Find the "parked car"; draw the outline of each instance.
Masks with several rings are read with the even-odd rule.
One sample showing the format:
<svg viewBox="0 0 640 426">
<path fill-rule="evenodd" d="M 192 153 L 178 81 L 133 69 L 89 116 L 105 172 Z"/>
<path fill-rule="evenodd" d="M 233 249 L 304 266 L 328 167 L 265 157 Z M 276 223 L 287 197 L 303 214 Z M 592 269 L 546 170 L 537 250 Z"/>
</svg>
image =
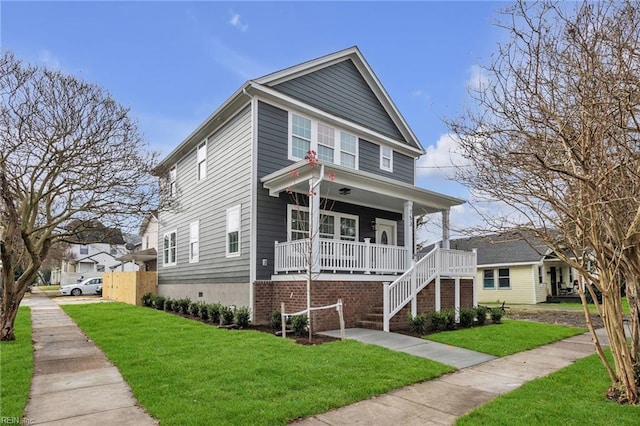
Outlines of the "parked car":
<svg viewBox="0 0 640 426">
<path fill-rule="evenodd" d="M 96 294 L 102 296 L 102 285 L 103 284 L 99 285 L 96 289 Z"/>
<path fill-rule="evenodd" d="M 98 294 L 97 291 L 98 287 L 102 288 L 102 278 L 89 278 L 79 283 L 70 285 L 62 286 L 59 291 L 61 295 L 70 295 L 74 296 L 87 295 L 93 295 Z"/>
</svg>

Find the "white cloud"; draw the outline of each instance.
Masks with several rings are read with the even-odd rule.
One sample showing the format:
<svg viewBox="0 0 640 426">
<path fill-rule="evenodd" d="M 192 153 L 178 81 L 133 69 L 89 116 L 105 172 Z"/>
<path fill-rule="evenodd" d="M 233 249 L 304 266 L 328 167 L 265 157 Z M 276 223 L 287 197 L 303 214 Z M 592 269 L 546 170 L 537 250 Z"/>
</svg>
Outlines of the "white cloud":
<svg viewBox="0 0 640 426">
<path fill-rule="evenodd" d="M 237 28 L 242 32 L 246 32 L 248 29 L 248 24 L 245 23 L 241 21 L 240 14 L 232 12 L 232 16 L 229 22 L 232 26 Z"/>
<path fill-rule="evenodd" d="M 468 163 L 462 156 L 459 151 L 459 139 L 453 134 L 448 133 L 440 136 L 435 145 L 431 145 L 426 148 L 426 153 L 418 160 L 417 167 L 418 176 L 438 176 L 448 178 L 454 178 L 456 167 L 468 165 Z"/>
<path fill-rule="evenodd" d="M 57 70 L 61 70 L 61 65 L 60 60 L 50 51 L 45 49 L 40 52 L 38 60 L 43 63 L 46 68 Z"/>
<path fill-rule="evenodd" d="M 411 93 L 412 97 L 420 97 L 422 94 L 423 93 L 421 89 L 416 89 L 418 90 L 415 90 Z"/>
<path fill-rule="evenodd" d="M 473 91 L 482 91 L 488 87 L 489 79 L 484 69 L 478 65 L 474 65 L 470 67 L 469 72 L 470 76 L 466 83 L 467 88 Z"/>
</svg>

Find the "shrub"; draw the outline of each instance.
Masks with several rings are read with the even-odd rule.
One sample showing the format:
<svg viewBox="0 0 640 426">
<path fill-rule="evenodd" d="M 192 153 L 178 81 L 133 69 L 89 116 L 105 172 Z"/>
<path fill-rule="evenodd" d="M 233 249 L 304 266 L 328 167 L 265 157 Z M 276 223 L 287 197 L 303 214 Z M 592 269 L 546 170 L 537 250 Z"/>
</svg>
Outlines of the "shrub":
<svg viewBox="0 0 640 426">
<path fill-rule="evenodd" d="M 493 323 L 497 324 L 501 323 L 501 320 L 504 314 L 504 312 L 501 307 L 491 308 L 490 313 L 491 319 Z"/>
<path fill-rule="evenodd" d="M 170 299 L 172 298 L 167 297 L 164 303 L 164 310 L 167 311 L 171 311 L 173 310 L 173 306 L 174 300 Z"/>
<path fill-rule="evenodd" d="M 487 317 L 487 307 L 479 305 L 476 309 L 476 319 L 479 326 L 485 325 Z"/>
<path fill-rule="evenodd" d="M 426 334 L 427 323 L 427 319 L 424 314 L 420 314 L 413 316 L 409 313 L 407 317 L 410 331 L 417 334 L 422 335 Z"/>
<path fill-rule="evenodd" d="M 209 319 L 215 324 L 219 324 L 220 322 L 221 305 L 218 303 L 213 303 L 215 304 L 210 304 L 208 307 L 208 311 Z"/>
<path fill-rule="evenodd" d="M 456 328 L 455 317 L 455 311 L 450 309 L 446 309 L 439 312 L 433 312 L 431 315 L 431 322 L 432 326 L 435 331 L 453 330 Z"/>
<path fill-rule="evenodd" d="M 233 324 L 234 317 L 234 313 L 232 309 L 230 307 L 226 306 L 221 306 L 220 313 L 220 315 L 222 319 L 222 325 L 229 325 Z"/>
<path fill-rule="evenodd" d="M 300 336 L 304 335 L 307 329 L 308 318 L 307 315 L 297 315 L 292 317 L 291 321 L 292 329 L 295 335 Z"/>
<path fill-rule="evenodd" d="M 199 302 L 199 315 L 202 320 L 207 321 L 209 317 L 209 305 L 208 305 L 204 302 Z"/>
<path fill-rule="evenodd" d="M 153 305 L 156 309 L 160 310 L 164 310 L 164 305 L 166 298 L 163 296 L 155 296 L 154 300 L 153 301 Z"/>
<path fill-rule="evenodd" d="M 272 328 L 277 330 L 281 329 L 282 325 L 282 319 L 281 312 L 276 310 L 277 311 L 272 312 L 271 317 L 271 326 Z"/>
<path fill-rule="evenodd" d="M 237 307 L 234 311 L 234 322 L 238 328 L 245 328 L 249 326 L 250 320 L 250 308 L 244 306 L 240 306 L 242 307 Z"/>
<path fill-rule="evenodd" d="M 147 293 L 142 296 L 141 301 L 143 305 L 143 306 L 150 307 L 152 306 L 152 299 L 153 297 L 151 293 Z"/>
<path fill-rule="evenodd" d="M 189 307 L 191 302 L 189 298 L 182 298 L 177 300 L 177 301 L 179 308 L 179 312 L 180 312 L 184 314 L 188 314 L 189 312 Z"/>
<path fill-rule="evenodd" d="M 472 326 L 474 322 L 475 318 L 477 314 L 477 310 L 474 308 L 462 308 L 460 310 L 459 323 L 461 327 L 467 328 Z"/>
<path fill-rule="evenodd" d="M 189 304 L 189 309 L 188 307 L 189 314 L 195 317 L 197 317 L 199 316 L 200 308 L 200 304 L 197 302 L 192 302 L 190 303 Z"/>
</svg>

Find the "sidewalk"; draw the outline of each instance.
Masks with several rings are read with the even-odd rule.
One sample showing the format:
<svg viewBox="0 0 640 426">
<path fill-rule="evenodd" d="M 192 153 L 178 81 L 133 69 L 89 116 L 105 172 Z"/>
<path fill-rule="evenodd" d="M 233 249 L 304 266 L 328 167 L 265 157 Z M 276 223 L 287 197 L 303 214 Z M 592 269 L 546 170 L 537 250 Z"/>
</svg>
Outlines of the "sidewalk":
<svg viewBox="0 0 640 426">
<path fill-rule="evenodd" d="M 155 421 L 138 406 L 129 389 L 116 367 L 111 364 L 100 350 L 84 335 L 80 329 L 61 309 L 58 305 L 43 294 L 33 293 L 30 298 L 34 348 L 34 371 L 29 400 L 25 412 L 25 420 L 28 424 L 67 425 L 157 425 Z"/>
<path fill-rule="evenodd" d="M 295 422 L 296 426 L 335 425 L 453 425 L 457 418 L 500 395 L 512 391 L 528 381 L 547 375 L 571 364 L 575 361 L 594 353 L 593 345 L 589 334 L 587 333 L 524 352 L 478 364 L 440 377 L 433 380 L 409 386 L 360 402 Z"/>
</svg>

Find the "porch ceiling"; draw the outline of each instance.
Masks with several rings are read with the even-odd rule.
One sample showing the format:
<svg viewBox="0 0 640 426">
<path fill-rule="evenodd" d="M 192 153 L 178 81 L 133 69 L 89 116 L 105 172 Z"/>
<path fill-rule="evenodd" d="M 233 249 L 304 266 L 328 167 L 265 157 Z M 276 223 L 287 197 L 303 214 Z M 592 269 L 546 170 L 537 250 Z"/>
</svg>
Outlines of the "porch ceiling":
<svg viewBox="0 0 640 426">
<path fill-rule="evenodd" d="M 277 197 L 282 192 L 289 188 L 295 193 L 307 194 L 309 189 L 308 181 L 312 177 L 319 178 L 321 165 L 325 167 L 325 178 L 321 184 L 319 193 L 321 197 L 357 205 L 365 206 L 402 213 L 405 201 L 413 201 L 413 211 L 415 216 L 442 211 L 448 209 L 453 206 L 463 204 L 464 200 L 431 191 L 371 173 L 352 169 L 337 165 L 324 163 L 312 168 L 305 159 L 261 178 L 264 188 L 268 189 L 271 196 Z M 348 188 L 349 194 L 340 193 L 342 188 Z M 333 182 L 327 177 L 331 174 L 335 176 Z"/>
</svg>

